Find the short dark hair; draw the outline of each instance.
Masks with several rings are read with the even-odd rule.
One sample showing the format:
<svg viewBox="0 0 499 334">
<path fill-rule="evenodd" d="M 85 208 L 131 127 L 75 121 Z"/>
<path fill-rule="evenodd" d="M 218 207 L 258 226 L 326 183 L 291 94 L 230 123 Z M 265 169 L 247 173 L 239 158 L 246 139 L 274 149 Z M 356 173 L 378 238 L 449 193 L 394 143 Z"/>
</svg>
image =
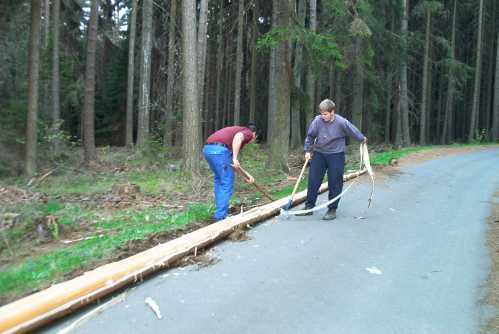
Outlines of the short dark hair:
<svg viewBox="0 0 499 334">
<path fill-rule="evenodd" d="M 252 123 L 248 123 L 246 127 L 250 129 L 251 131 L 256 133 L 257 132 L 257 128 L 256 124 Z"/>
</svg>

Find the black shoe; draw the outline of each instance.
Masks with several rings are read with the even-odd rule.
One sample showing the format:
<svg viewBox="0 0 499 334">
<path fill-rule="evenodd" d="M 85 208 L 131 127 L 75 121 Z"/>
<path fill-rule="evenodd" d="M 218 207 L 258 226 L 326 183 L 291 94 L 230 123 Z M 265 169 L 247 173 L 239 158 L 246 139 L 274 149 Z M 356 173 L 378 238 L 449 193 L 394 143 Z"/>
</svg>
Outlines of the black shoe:
<svg viewBox="0 0 499 334">
<path fill-rule="evenodd" d="M 322 220 L 332 220 L 336 219 L 336 209 L 328 209 L 327 213 L 323 216 Z"/>
<path fill-rule="evenodd" d="M 313 215 L 313 211 L 311 211 L 309 212 L 297 214 L 294 216 L 309 216 Z M 304 210 L 308 210 L 312 209 L 312 207 L 305 207 Z"/>
</svg>

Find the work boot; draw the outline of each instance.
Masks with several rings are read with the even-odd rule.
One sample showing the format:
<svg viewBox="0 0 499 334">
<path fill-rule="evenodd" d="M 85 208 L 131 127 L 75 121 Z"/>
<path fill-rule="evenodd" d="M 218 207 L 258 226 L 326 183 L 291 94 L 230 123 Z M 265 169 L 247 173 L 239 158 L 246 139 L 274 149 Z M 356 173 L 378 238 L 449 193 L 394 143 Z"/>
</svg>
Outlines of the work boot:
<svg viewBox="0 0 499 334">
<path fill-rule="evenodd" d="M 296 214 L 296 216 L 309 216 L 313 215 L 313 211 L 309 211 L 311 212 Z M 305 207 L 304 210 L 308 210 L 312 209 L 312 207 Z"/>
<path fill-rule="evenodd" d="M 331 209 L 328 209 L 327 213 L 323 216 L 322 220 L 332 220 L 336 219 L 336 209 L 329 208 Z"/>
</svg>

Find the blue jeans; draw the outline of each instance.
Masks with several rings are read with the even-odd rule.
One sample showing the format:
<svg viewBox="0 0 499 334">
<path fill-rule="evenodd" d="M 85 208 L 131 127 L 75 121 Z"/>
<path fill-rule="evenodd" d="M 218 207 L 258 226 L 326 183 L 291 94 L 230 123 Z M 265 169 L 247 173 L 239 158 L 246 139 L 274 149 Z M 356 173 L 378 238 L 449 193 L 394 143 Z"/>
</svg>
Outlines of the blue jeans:
<svg viewBox="0 0 499 334">
<path fill-rule="evenodd" d="M 306 205 L 307 208 L 312 208 L 315 206 L 320 186 L 327 170 L 328 175 L 329 201 L 341 193 L 343 186 L 343 177 L 345 161 L 345 152 L 338 153 L 326 154 L 318 152 L 314 152 L 310 165 L 308 187 Z M 327 206 L 330 209 L 337 209 L 339 203 L 339 199 Z"/>
<path fill-rule="evenodd" d="M 233 167 L 231 166 L 232 162 L 232 152 L 225 147 L 214 145 L 204 145 L 203 152 L 204 156 L 214 174 L 214 187 L 216 208 L 214 218 L 218 220 L 223 219 L 228 216 L 229 202 L 234 190 L 234 177 L 235 173 Z"/>
</svg>

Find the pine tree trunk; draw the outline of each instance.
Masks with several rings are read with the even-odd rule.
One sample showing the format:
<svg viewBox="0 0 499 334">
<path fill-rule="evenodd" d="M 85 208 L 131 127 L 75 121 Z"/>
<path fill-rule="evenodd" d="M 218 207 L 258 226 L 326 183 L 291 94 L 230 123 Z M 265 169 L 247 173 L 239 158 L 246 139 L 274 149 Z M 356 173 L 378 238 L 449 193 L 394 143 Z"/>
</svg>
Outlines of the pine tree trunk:
<svg viewBox="0 0 499 334">
<path fill-rule="evenodd" d="M 125 144 L 128 148 L 133 146 L 133 127 L 134 113 L 133 109 L 134 101 L 134 80 L 135 58 L 135 54 L 136 22 L 137 17 L 138 5 L 137 0 L 133 0 L 131 10 L 131 18 L 129 24 L 129 34 L 128 57 L 127 87 L 126 110 L 126 123 Z"/>
<path fill-rule="evenodd" d="M 244 0 L 239 0 L 238 17 L 237 47 L 236 48 L 236 70 L 235 75 L 234 108 L 234 125 L 240 125 L 240 109 L 241 87 L 241 83 L 243 60 L 243 34 L 244 12 Z"/>
<path fill-rule="evenodd" d="M 448 143 L 454 140 L 454 132 L 453 130 L 454 126 L 453 122 L 454 118 L 454 105 L 455 77 L 453 69 L 449 67 L 448 80 L 447 94 L 445 110 L 442 133 L 441 139 L 441 143 L 444 144 Z M 450 60 L 453 61 L 455 60 L 455 50 L 456 28 L 457 6 L 457 0 L 454 0 L 453 13 L 452 30 L 451 35 L 450 56 Z"/>
<path fill-rule="evenodd" d="M 220 103 L 223 95 L 222 90 L 223 85 L 221 81 L 223 72 L 224 56 L 225 52 L 223 46 L 224 46 L 223 35 L 223 22 L 224 12 L 223 3 L 222 3 L 219 10 L 218 25 L 219 29 L 217 39 L 217 53 L 216 76 L 216 82 L 215 105 L 215 129 L 219 129 L 221 126 L 223 115 L 223 104 Z"/>
<path fill-rule="evenodd" d="M 279 83 L 276 90 L 277 96 L 277 108 L 275 116 L 275 120 L 270 147 L 269 165 L 274 168 L 288 172 L 287 160 L 288 160 L 289 137 L 290 133 L 289 127 L 290 111 L 290 82 L 291 76 L 289 62 L 289 42 L 283 41 L 276 49 L 276 82 Z M 273 16 L 273 21 L 279 27 L 288 28 L 290 23 L 290 0 L 278 0 L 275 20 Z"/>
<path fill-rule="evenodd" d="M 422 94 L 420 120 L 420 137 L 419 139 L 420 145 L 425 145 L 427 141 L 427 127 L 427 116 L 428 82 L 430 73 L 429 72 L 429 53 L 430 45 L 431 23 L 431 13 L 429 9 L 426 9 L 426 27 L 425 38 L 424 61 L 423 69 L 422 90 Z"/>
<path fill-rule="evenodd" d="M 37 143 L 38 102 L 39 94 L 38 96 L 39 77 L 40 55 L 39 50 L 41 30 L 41 5 L 40 0 L 31 0 L 31 23 L 29 47 L 28 81 L 28 112 L 27 117 L 26 140 L 25 173 L 26 176 L 32 176 L 36 173 Z"/>
<path fill-rule="evenodd" d="M 175 59 L 176 45 L 175 41 L 176 37 L 176 28 L 177 6 L 177 0 L 171 0 L 170 5 L 169 30 L 168 33 L 168 61 L 167 76 L 166 107 L 165 128 L 163 138 L 164 146 L 169 147 L 173 146 L 173 136 L 175 132 L 174 98 L 175 82 L 175 72 L 176 66 Z"/>
<path fill-rule="evenodd" d="M 403 43 L 401 59 L 400 84 L 400 120 L 401 124 L 402 146 L 409 146 L 411 142 L 410 136 L 409 125 L 409 117 L 408 94 L 407 69 L 407 65 L 408 57 L 407 53 L 408 23 L 408 7 L 407 0 L 402 0 L 402 10 L 403 12 L 401 26 L 402 43 Z"/>
<path fill-rule="evenodd" d="M 208 10 L 209 0 L 201 0 L 200 6 L 200 10 L 199 25 L 197 37 L 197 60 L 198 76 L 197 76 L 199 85 L 197 90 L 198 94 L 198 103 L 200 111 L 200 115 L 205 115 L 204 108 L 205 85 L 206 71 L 206 65 L 207 39 L 208 17 Z"/>
<path fill-rule="evenodd" d="M 59 131 L 61 123 L 60 106 L 60 76 L 59 33 L 60 29 L 59 25 L 60 19 L 60 0 L 53 0 L 53 36 L 52 59 L 52 127 L 55 132 Z M 57 144 L 56 149 L 57 151 Z"/>
<path fill-rule="evenodd" d="M 257 56 L 257 52 L 256 43 L 258 35 L 257 18 L 258 13 L 257 6 L 257 1 L 254 1 L 254 6 L 252 16 L 252 22 L 251 45 L 251 56 L 250 79 L 250 90 L 249 94 L 250 100 L 249 123 L 255 123 L 256 113 L 256 76 Z"/>
<path fill-rule="evenodd" d="M 183 67 L 183 147 L 182 149 L 184 168 L 193 175 L 199 175 L 200 169 L 200 118 L 198 100 L 198 88 L 196 46 L 196 16 L 192 14 L 196 12 L 196 0 L 182 0 L 182 23 Z"/>
<path fill-rule="evenodd" d="M 496 53 L 495 74 L 495 86 L 494 99 L 493 108 L 492 129 L 492 140 L 496 141 L 499 140 L 499 31 L 497 37 Z"/>
<path fill-rule="evenodd" d="M 150 98 L 151 76 L 151 60 L 152 38 L 153 0 L 144 0 L 142 3 L 142 32 L 141 37 L 142 41 L 141 46 L 141 56 L 140 73 L 138 113 L 137 144 L 138 147 L 143 147 L 145 143 L 149 140 L 150 116 Z"/>
<path fill-rule="evenodd" d="M 267 129 L 267 143 L 273 143 L 274 126 L 275 128 L 277 109 L 277 77 L 276 79 L 277 65 L 276 55 L 277 51 L 274 47 L 270 52 L 269 69 L 269 83 L 268 90 L 269 88 L 268 99 L 268 106 Z M 277 19 L 279 1 L 283 0 L 273 0 L 272 19 L 272 27 L 274 27 L 278 24 Z"/>
<path fill-rule="evenodd" d="M 389 66 L 386 66 L 385 70 L 386 76 L 386 86 L 387 88 L 385 98 L 385 117 L 384 136 L 384 140 L 385 144 L 389 144 L 391 136 L 391 120 L 392 114 L 391 116 L 393 93 L 393 74 Z"/>
<path fill-rule="evenodd" d="M 297 41 L 295 49 L 295 54 L 293 68 L 293 74 L 294 94 L 292 94 L 293 98 L 291 110 L 291 140 L 290 147 L 294 149 L 302 146 L 302 140 L 303 141 L 301 133 L 301 100 L 299 92 L 303 91 L 302 75 L 303 69 L 303 44 L 299 41 Z M 298 9 L 297 11 L 298 23 L 301 27 L 305 25 L 305 5 L 304 0 L 298 0 Z"/>
<path fill-rule="evenodd" d="M 360 130 L 364 130 L 363 127 L 363 106 L 364 88 L 363 67 L 361 62 L 362 46 L 362 41 L 360 37 L 354 37 L 354 48 L 355 60 L 353 72 L 353 90 L 352 113 L 352 123 L 357 126 Z"/>
<path fill-rule="evenodd" d="M 94 113 L 95 93 L 95 78 L 96 48 L 97 40 L 98 18 L 98 0 L 92 0 L 90 18 L 88 30 L 87 54 L 85 78 L 85 92 L 83 114 L 83 131 L 84 153 L 84 160 L 87 165 L 96 160 L 95 135 L 95 117 Z"/>
<path fill-rule="evenodd" d="M 469 122 L 468 142 L 470 142 L 474 139 L 476 131 L 477 131 L 480 102 L 481 71 L 482 49 L 482 37 L 483 15 L 483 0 L 479 0 L 479 16 L 478 25 L 477 44 L 476 55 L 475 76 L 474 83 L 473 102 L 470 123 Z"/>
<path fill-rule="evenodd" d="M 309 126 L 313 118 L 315 107 L 315 80 L 312 68 L 312 62 L 308 60 L 308 65 L 306 77 L 306 92 L 308 100 L 305 110 L 306 116 L 306 126 Z M 317 31 L 317 0 L 310 0 L 310 15 L 309 19 L 310 25 L 310 29 L 313 33 Z"/>
</svg>

